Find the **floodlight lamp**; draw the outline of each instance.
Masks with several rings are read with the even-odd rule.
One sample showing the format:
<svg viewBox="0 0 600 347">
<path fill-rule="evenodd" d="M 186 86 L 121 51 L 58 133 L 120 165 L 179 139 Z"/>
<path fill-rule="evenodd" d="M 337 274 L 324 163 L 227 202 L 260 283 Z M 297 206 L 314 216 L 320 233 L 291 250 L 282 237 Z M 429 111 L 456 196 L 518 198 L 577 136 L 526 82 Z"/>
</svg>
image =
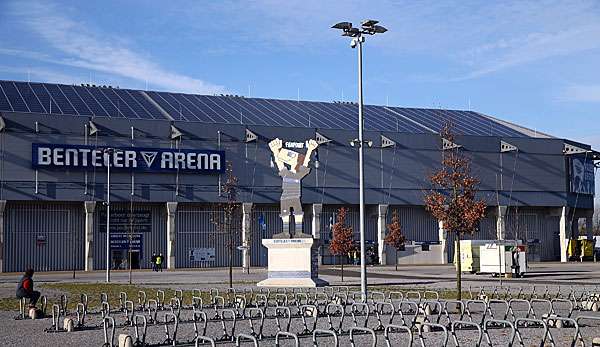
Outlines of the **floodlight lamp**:
<svg viewBox="0 0 600 347">
<path fill-rule="evenodd" d="M 375 25 L 373 28 L 374 33 L 384 33 L 388 30 L 384 27 L 379 25 Z"/>
<path fill-rule="evenodd" d="M 376 25 L 380 21 L 369 19 L 362 21 L 361 26 L 364 28 L 370 28 Z"/>
<path fill-rule="evenodd" d="M 352 27 L 352 23 L 348 22 L 341 22 L 332 26 L 332 28 L 337 29 L 346 30 L 344 31 L 351 29 Z"/>
</svg>

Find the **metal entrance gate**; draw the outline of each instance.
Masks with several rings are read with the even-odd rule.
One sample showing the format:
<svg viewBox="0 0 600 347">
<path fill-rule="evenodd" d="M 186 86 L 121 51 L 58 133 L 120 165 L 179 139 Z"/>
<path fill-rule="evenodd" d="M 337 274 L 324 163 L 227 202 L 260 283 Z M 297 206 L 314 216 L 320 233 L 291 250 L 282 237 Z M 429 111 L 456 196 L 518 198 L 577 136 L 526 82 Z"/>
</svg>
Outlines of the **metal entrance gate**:
<svg viewBox="0 0 600 347">
<path fill-rule="evenodd" d="M 176 227 L 176 259 L 175 263 L 177 268 L 195 268 L 224 267 L 228 266 L 228 253 L 226 246 L 228 235 L 219 232 L 213 221 L 224 213 L 208 205 L 190 204 L 179 204 L 175 221 Z M 241 252 L 236 247 L 233 251 L 233 266 L 237 267 L 241 266 Z M 241 239 L 241 232 L 234 232 L 234 238 L 233 243 L 235 247 L 242 244 Z M 241 230 L 241 221 L 237 221 L 238 225 L 233 227 Z"/>
<path fill-rule="evenodd" d="M 430 241 L 437 242 L 439 239 L 439 228 L 437 220 L 421 206 L 390 206 L 387 213 L 386 232 L 387 234 L 387 225 L 391 223 L 393 212 L 397 211 L 402 231 L 407 241 L 415 241 L 422 242 Z M 395 258 L 396 254 L 395 250 L 393 248 L 386 245 L 387 264 L 395 264 L 396 260 Z"/>
<path fill-rule="evenodd" d="M 31 267 L 36 271 L 55 271 L 82 270 L 84 266 L 84 209 L 82 204 L 32 203 L 13 203 L 9 202 L 6 207 L 5 216 L 4 272 L 19 272 L 24 271 L 26 267 Z"/>
</svg>

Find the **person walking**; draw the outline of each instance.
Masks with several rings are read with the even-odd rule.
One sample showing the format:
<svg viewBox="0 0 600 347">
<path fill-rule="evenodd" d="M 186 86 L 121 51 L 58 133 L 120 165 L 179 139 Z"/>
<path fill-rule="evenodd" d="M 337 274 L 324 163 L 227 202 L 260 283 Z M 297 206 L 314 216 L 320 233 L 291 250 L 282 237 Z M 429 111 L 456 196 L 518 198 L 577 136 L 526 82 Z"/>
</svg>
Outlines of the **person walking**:
<svg viewBox="0 0 600 347">
<path fill-rule="evenodd" d="M 27 298 L 29 299 L 29 308 L 35 308 L 37 302 L 40 296 L 40 292 L 34 290 L 34 282 L 32 278 L 35 271 L 31 268 L 28 268 L 25 272 L 24 276 L 20 279 L 16 292 L 16 296 L 18 299 Z"/>
<path fill-rule="evenodd" d="M 162 272 L 163 264 L 162 266 L 164 258 L 161 252 L 156 259 L 156 264 L 158 268 L 157 272 L 158 271 Z"/>
<path fill-rule="evenodd" d="M 157 257 L 156 253 L 153 253 L 152 257 L 151 258 L 152 269 L 153 271 L 157 271 Z"/>
</svg>

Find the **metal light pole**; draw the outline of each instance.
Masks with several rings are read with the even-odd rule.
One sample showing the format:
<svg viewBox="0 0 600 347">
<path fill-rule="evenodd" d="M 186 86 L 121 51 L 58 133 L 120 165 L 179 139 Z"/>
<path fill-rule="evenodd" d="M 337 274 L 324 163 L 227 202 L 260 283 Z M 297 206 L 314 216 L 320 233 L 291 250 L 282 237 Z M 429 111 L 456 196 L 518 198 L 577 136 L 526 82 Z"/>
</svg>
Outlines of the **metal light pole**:
<svg viewBox="0 0 600 347">
<path fill-rule="evenodd" d="M 354 28 L 350 22 L 342 22 L 335 25 L 332 28 L 343 30 L 343 36 L 347 36 L 352 37 L 351 45 L 352 49 L 358 47 L 358 139 L 357 143 L 359 155 L 359 195 L 360 237 L 361 281 L 361 291 L 363 303 L 367 301 L 367 283 L 366 260 L 365 229 L 364 173 L 363 146 L 365 143 L 363 139 L 363 128 L 364 124 L 363 113 L 363 99 L 362 76 L 362 47 L 365 40 L 365 35 L 373 35 L 377 33 L 383 33 L 388 30 L 381 26 L 377 25 L 378 21 L 374 20 L 366 20 L 361 23 L 361 28 Z"/>
<path fill-rule="evenodd" d="M 107 148 L 103 150 L 105 162 L 107 167 L 107 187 L 106 210 L 106 282 L 109 283 L 110 281 L 110 165 L 111 160 L 110 156 L 115 150 L 111 148 Z"/>
</svg>

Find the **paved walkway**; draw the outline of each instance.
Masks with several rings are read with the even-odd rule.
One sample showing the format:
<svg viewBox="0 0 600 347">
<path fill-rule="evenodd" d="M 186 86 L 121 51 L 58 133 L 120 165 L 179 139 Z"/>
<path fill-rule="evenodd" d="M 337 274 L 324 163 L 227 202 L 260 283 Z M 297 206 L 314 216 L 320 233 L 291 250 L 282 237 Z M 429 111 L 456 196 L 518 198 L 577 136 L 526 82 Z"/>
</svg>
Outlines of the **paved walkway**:
<svg viewBox="0 0 600 347">
<path fill-rule="evenodd" d="M 452 265 L 435 265 L 433 266 L 400 266 L 396 272 L 393 266 L 368 266 L 368 275 L 369 285 L 403 285 L 417 287 L 454 288 L 456 275 Z M 526 277 L 521 279 L 503 279 L 504 283 L 510 283 L 516 285 L 559 285 L 563 286 L 580 285 L 595 285 L 600 284 L 600 263 L 536 263 L 530 265 L 529 271 Z M 215 268 L 211 269 L 179 269 L 171 271 L 155 272 L 148 270 L 139 270 L 132 273 L 133 283 L 151 286 L 204 287 L 216 286 L 221 287 L 227 285 L 228 277 L 228 272 L 226 268 Z M 77 272 L 74 280 L 72 272 L 58 272 L 36 273 L 35 277 L 36 283 L 62 282 L 95 283 L 105 281 L 105 272 L 101 271 Z M 334 285 L 360 285 L 360 269 L 356 266 L 345 266 L 344 271 L 345 282 L 341 282 L 339 267 L 323 266 L 320 269 L 321 278 Z M 266 268 L 252 268 L 249 274 L 243 273 L 240 268 L 235 268 L 233 277 L 236 285 L 241 286 L 246 285 L 251 286 L 267 277 Z M 499 284 L 500 280 L 489 275 L 481 275 L 463 274 L 464 285 L 483 286 Z M 0 274 L 0 287 L 13 287 L 22 274 L 15 273 Z M 112 271 L 110 280 L 115 283 L 128 283 L 130 274 L 126 271 Z"/>
</svg>

